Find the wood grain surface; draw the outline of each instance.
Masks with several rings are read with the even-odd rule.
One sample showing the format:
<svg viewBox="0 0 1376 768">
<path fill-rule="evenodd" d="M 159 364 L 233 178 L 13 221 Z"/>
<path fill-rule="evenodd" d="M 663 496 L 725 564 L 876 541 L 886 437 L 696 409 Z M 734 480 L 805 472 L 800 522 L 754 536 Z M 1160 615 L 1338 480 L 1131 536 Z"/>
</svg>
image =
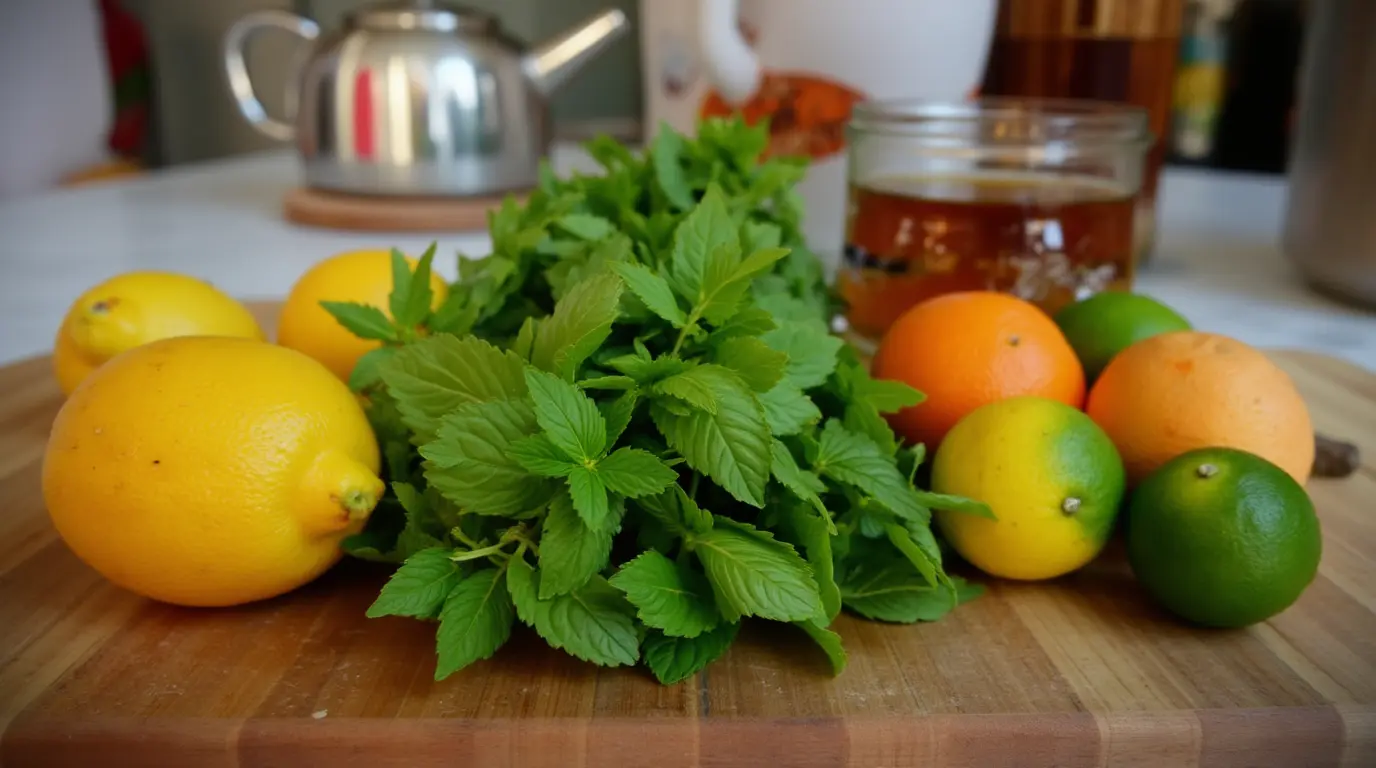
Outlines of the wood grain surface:
<svg viewBox="0 0 1376 768">
<path fill-rule="evenodd" d="M 1376 508 L 1376 376 L 1328 358 L 1302 353 L 1278 353 L 1310 403 L 1318 429 L 1359 444 L 1365 463 L 1352 477 L 1310 483 L 1325 529 L 1321 576 L 1290 611 L 1246 630 L 1208 631 L 1182 626 L 1147 601 L 1125 566 L 1119 546 L 1077 574 L 1047 583 L 1021 584 L 984 579 L 989 593 L 937 623 L 894 627 L 842 616 L 836 625 L 850 653 L 849 669 L 833 679 L 821 654 L 787 626 L 749 625 L 727 657 L 683 684 L 662 688 L 640 669 L 602 670 L 548 649 L 529 631 L 520 630 L 498 656 L 439 683 L 433 682 L 433 628 L 412 620 L 363 617 L 387 570 L 351 560 L 305 588 L 278 599 L 232 609 L 192 610 L 151 603 L 112 586 L 71 556 L 45 518 L 39 478 L 45 435 L 61 401 L 45 359 L 0 369 L 0 743 L 3 765 L 334 766 L 494 765 L 499 766 L 1103 766 L 1376 766 Z"/>
</svg>

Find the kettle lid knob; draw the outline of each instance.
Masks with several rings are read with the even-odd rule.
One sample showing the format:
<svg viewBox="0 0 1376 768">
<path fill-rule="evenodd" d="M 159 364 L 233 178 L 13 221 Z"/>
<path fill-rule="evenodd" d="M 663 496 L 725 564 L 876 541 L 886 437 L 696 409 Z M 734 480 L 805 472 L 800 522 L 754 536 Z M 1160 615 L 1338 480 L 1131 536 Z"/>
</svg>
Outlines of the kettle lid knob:
<svg viewBox="0 0 1376 768">
<path fill-rule="evenodd" d="M 484 33 L 496 28 L 496 21 L 492 16 L 476 11 L 438 6 L 431 0 L 403 0 L 399 2 L 390 2 L 367 5 L 346 16 L 346 25 L 350 28 L 383 31 L 421 31 L 444 32 L 467 31 Z"/>
</svg>

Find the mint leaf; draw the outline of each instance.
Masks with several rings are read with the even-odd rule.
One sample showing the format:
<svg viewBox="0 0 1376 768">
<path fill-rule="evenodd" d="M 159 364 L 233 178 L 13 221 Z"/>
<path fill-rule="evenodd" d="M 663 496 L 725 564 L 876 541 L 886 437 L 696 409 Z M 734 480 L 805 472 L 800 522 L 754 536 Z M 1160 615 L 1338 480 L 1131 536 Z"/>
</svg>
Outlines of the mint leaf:
<svg viewBox="0 0 1376 768">
<path fill-rule="evenodd" d="M 691 210 L 696 202 L 679 160 L 683 150 L 683 137 L 662 121 L 659 131 L 650 148 L 651 161 L 654 168 L 656 181 L 670 204 L 681 210 Z"/>
<path fill-rule="evenodd" d="M 647 632 L 643 645 L 643 655 L 646 665 L 662 684 L 671 685 L 691 677 L 722 656 L 736 638 L 739 624 L 720 624 L 712 630 L 692 638 L 672 637 L 652 629 Z"/>
<path fill-rule="evenodd" d="M 772 268 L 774 264 L 789 255 L 791 249 L 779 247 L 764 247 L 751 250 L 743 260 L 734 277 L 736 281 L 750 282 L 753 278 L 766 272 Z"/>
<path fill-rule="evenodd" d="M 446 546 L 444 542 L 426 530 L 417 517 L 413 516 L 408 519 L 406 524 L 398 535 L 394 551 L 394 556 L 403 561 L 415 554 L 426 549 Z"/>
<path fill-rule="evenodd" d="M 608 490 L 628 497 L 635 498 L 657 494 L 676 481 L 678 477 L 677 473 L 654 455 L 644 450 L 629 448 L 620 448 L 599 461 L 594 469 Z"/>
<path fill-rule="evenodd" d="M 637 614 L 642 623 L 672 636 L 694 637 L 717 626 L 722 618 L 715 605 L 711 587 L 704 576 L 683 564 L 677 564 L 658 552 L 651 550 L 623 565 L 609 581 L 612 586 L 626 593 L 627 598 L 637 609 Z"/>
<path fill-rule="evenodd" d="M 532 346 L 531 363 L 540 369 L 569 380 L 585 359 L 600 347 L 610 333 L 612 325 L 619 315 L 619 305 L 623 284 L 618 276 L 610 274 L 601 274 L 578 283 L 557 303 L 553 313 L 539 323 Z"/>
<path fill-rule="evenodd" d="M 829 532 L 835 534 L 836 530 L 829 513 L 820 498 L 820 494 L 826 491 L 825 485 L 816 474 L 801 468 L 788 448 L 781 442 L 776 439 L 772 443 L 771 473 L 780 483 L 801 500 L 810 504 L 822 517 Z"/>
<path fill-rule="evenodd" d="M 435 511 L 430 503 L 409 484 L 402 482 L 392 482 L 395 498 L 384 498 L 370 516 L 365 530 L 356 535 L 345 537 L 340 546 L 353 557 L 371 561 L 399 564 L 420 551 L 433 548 L 450 549 L 443 537 L 447 524 Z"/>
<path fill-rule="evenodd" d="M 814 620 L 794 622 L 795 626 L 803 630 L 826 654 L 833 675 L 840 675 L 844 670 L 847 663 L 847 655 L 842 644 L 840 636 Z"/>
<path fill-rule="evenodd" d="M 743 277 L 740 245 L 734 241 L 719 245 L 710 252 L 704 266 L 700 285 L 694 304 L 694 313 L 713 325 L 718 325 L 728 320 L 737 310 L 749 287 L 749 281 Z"/>
<path fill-rule="evenodd" d="M 727 339 L 717 347 L 714 358 L 717 363 L 736 372 L 755 392 L 765 392 L 777 385 L 784 373 L 788 360 L 787 355 L 772 349 L 759 339 L 751 337 L 738 337 Z"/>
<path fill-rule="evenodd" d="M 451 590 L 459 581 L 462 575 L 457 564 L 450 559 L 453 550 L 446 548 L 430 548 L 412 554 L 393 574 L 365 615 L 369 618 L 388 616 L 407 616 L 424 619 L 435 618 Z"/>
<path fill-rule="evenodd" d="M 985 590 L 983 586 L 978 584 L 972 583 L 958 576 L 951 576 L 950 578 L 956 589 L 958 604 L 963 604 L 971 601 L 984 594 Z"/>
<path fill-rule="evenodd" d="M 703 410 L 713 414 L 717 413 L 717 393 L 725 389 L 740 389 L 738 383 L 741 379 L 731 370 L 719 365 L 706 364 L 693 367 L 663 379 L 652 386 L 651 392 L 677 397 L 695 408 Z"/>
<path fill-rule="evenodd" d="M 841 338 L 799 323 L 786 323 L 761 337 L 768 346 L 788 355 L 787 379 L 803 390 L 823 385 L 836 367 L 837 355 L 845 343 Z"/>
<path fill-rule="evenodd" d="M 637 382 L 629 376 L 602 376 L 582 380 L 577 383 L 578 389 L 587 390 L 628 391 L 637 388 Z"/>
<path fill-rule="evenodd" d="M 914 492 L 919 503 L 929 508 L 968 514 L 993 520 L 997 518 L 987 503 L 954 495 L 936 493 L 915 488 Z"/>
<path fill-rule="evenodd" d="M 822 414 L 813 401 L 807 396 L 792 381 L 784 380 L 759 396 L 771 434 L 780 436 L 797 434 L 821 420 Z"/>
<path fill-rule="evenodd" d="M 846 406 L 843 418 L 843 426 L 852 432 L 863 435 L 873 441 L 885 455 L 892 455 L 897 451 L 899 444 L 893 431 L 877 409 L 864 402 L 852 402 Z"/>
<path fill-rule="evenodd" d="M 746 337 L 755 337 L 769 332 L 778 327 L 772 315 L 766 310 L 756 307 L 745 307 L 724 323 L 717 326 L 709 335 L 709 339 L 713 342 L 719 343 L 733 338 Z"/>
<path fill-rule="evenodd" d="M 614 233 L 617 229 L 610 221 L 597 216 L 585 214 L 566 214 L 557 221 L 559 228 L 583 240 L 590 241 L 599 241 Z"/>
<path fill-rule="evenodd" d="M 428 462 L 424 473 L 428 482 L 446 498 L 463 509 L 477 514 L 511 516 L 543 506 L 554 489 L 549 481 L 533 478 L 510 454 L 509 445 L 534 434 L 538 428 L 533 410 L 524 401 L 503 401 L 463 405 L 440 421 L 436 438 L 420 447 L 420 453 Z"/>
<path fill-rule="evenodd" d="M 674 414 L 657 402 L 650 413 L 669 445 L 682 454 L 690 467 L 705 474 L 739 501 L 762 508 L 771 459 L 770 437 L 763 411 L 755 397 L 737 378 L 722 380 L 716 395 L 718 406 L 716 414 L 697 409 L 688 415 Z"/>
<path fill-rule="evenodd" d="M 651 386 L 651 393 L 676 397 L 694 408 L 715 414 L 717 410 L 717 402 L 711 379 L 699 373 L 700 367 L 695 367 L 665 378 Z"/>
<path fill-rule="evenodd" d="M 510 456 L 530 473 L 547 477 L 565 477 L 578 465 L 562 450 L 553 444 L 545 434 L 538 434 L 512 442 L 508 449 Z"/>
<path fill-rule="evenodd" d="M 694 552 L 706 571 L 719 609 L 729 623 L 750 615 L 781 621 L 797 621 L 817 616 L 821 610 L 817 587 L 809 567 L 791 546 L 774 538 L 772 534 L 744 523 L 718 517 L 712 530 L 696 535 L 693 540 Z"/>
<path fill-rule="evenodd" d="M 372 306 L 353 302 L 321 301 L 321 306 L 328 312 L 346 329 L 361 339 L 385 341 L 398 341 L 397 332 L 392 322 L 382 310 Z"/>
<path fill-rule="evenodd" d="M 475 572 L 463 579 L 449 593 L 439 614 L 440 622 L 436 639 L 437 652 L 436 681 L 443 680 L 454 672 L 476 661 L 489 658 L 509 639 L 514 617 L 513 603 L 500 571 L 494 567 Z"/>
<path fill-rule="evenodd" d="M 669 531 L 678 536 L 682 536 L 709 531 L 713 528 L 713 518 L 710 513 L 700 508 L 681 487 L 676 484 L 657 496 L 643 497 L 635 501 L 637 505 L 665 526 Z"/>
<path fill-rule="evenodd" d="M 586 462 L 601 456 L 607 446 L 605 422 L 595 403 L 572 384 L 554 375 L 529 368 L 525 370 L 525 380 L 535 407 L 536 420 L 554 445 L 579 462 Z"/>
<path fill-rule="evenodd" d="M 412 328 L 424 322 L 430 314 L 434 296 L 431 284 L 432 264 L 437 245 L 433 242 L 418 261 L 414 273 L 410 273 L 409 266 L 404 258 L 400 259 L 401 272 L 407 273 L 407 281 L 403 290 L 402 283 L 396 282 L 399 252 L 394 248 L 392 252 L 394 281 L 394 289 L 389 298 L 390 311 L 397 325 Z"/>
<path fill-rule="evenodd" d="M 369 350 L 360 357 L 351 372 L 348 383 L 350 389 L 355 392 L 359 392 L 377 385 L 381 380 L 381 369 L 401 348 L 394 346 L 383 346 Z"/>
<path fill-rule="evenodd" d="M 525 317 L 515 339 L 510 346 L 510 352 L 516 355 L 526 362 L 531 358 L 536 331 L 538 327 L 538 320 L 533 317 Z"/>
<path fill-rule="evenodd" d="M 392 288 L 388 297 L 388 304 L 391 315 L 399 325 L 407 325 L 403 318 L 412 283 L 412 273 L 411 268 L 403 252 L 396 248 L 392 248 L 389 255 L 392 280 Z"/>
<path fill-rule="evenodd" d="M 872 378 L 864 367 L 858 364 L 847 364 L 838 368 L 838 374 L 851 400 L 863 402 L 881 413 L 896 412 L 905 408 L 917 405 L 925 400 L 923 393 L 902 382 Z"/>
<path fill-rule="evenodd" d="M 758 307 L 771 315 L 780 328 L 794 323 L 820 335 L 828 335 L 829 329 L 826 318 L 826 304 L 824 296 L 818 296 L 810 300 L 794 296 L 787 283 L 781 276 L 770 275 L 757 278 L 754 286 L 755 302 Z M 775 286 L 766 290 L 765 286 Z"/>
<path fill-rule="evenodd" d="M 421 442 L 428 442 L 434 435 L 441 419 L 464 405 L 525 397 L 527 393 L 521 358 L 474 337 L 457 338 L 449 335 L 437 335 L 402 347 L 379 372 L 394 400 L 405 424 Z"/>
<path fill-rule="evenodd" d="M 541 576 L 539 587 L 539 599 L 548 599 L 556 595 L 568 593 L 582 585 L 608 565 L 614 531 L 612 527 L 601 529 L 589 528 L 574 509 L 569 493 L 558 493 L 552 500 L 542 526 L 540 542 L 539 565 Z"/>
<path fill-rule="evenodd" d="M 622 278 L 627 286 L 654 314 L 667 321 L 676 328 L 682 328 L 687 322 L 687 316 L 679 305 L 666 279 L 639 264 L 623 262 L 613 264 L 613 268 Z"/>
<path fill-rule="evenodd" d="M 694 316 L 698 316 L 715 326 L 727 322 L 740 308 L 741 301 L 746 297 L 754 277 L 767 269 L 788 253 L 787 249 L 776 248 L 757 251 L 741 260 L 739 244 L 735 242 L 728 242 L 717 246 L 709 253 L 702 274 L 702 280 L 694 305 Z"/>
<path fill-rule="evenodd" d="M 670 265 L 671 285 L 676 292 L 696 308 L 700 306 L 708 299 L 704 288 L 709 257 L 721 247 L 733 248 L 739 260 L 739 239 L 735 224 L 728 211 L 721 188 L 714 183 L 709 186 L 701 200 L 682 221 L 675 231 Z M 730 264 L 732 271 L 736 265 Z"/>
<path fill-rule="evenodd" d="M 598 407 L 606 423 L 607 439 L 607 446 L 613 446 L 618 441 L 633 417 L 638 398 L 638 391 L 630 390 L 615 399 L 603 402 Z"/>
<path fill-rule="evenodd" d="M 627 236 L 619 233 L 592 245 L 585 242 L 566 240 L 548 242 L 549 250 L 560 251 L 558 260 L 544 272 L 544 279 L 549 283 L 552 296 L 557 302 L 567 296 L 574 286 L 587 279 L 607 272 L 609 267 L 632 258 L 633 243 Z M 633 303 L 629 306 L 638 312 L 639 308 Z"/>
<path fill-rule="evenodd" d="M 911 562 L 898 556 L 888 545 L 876 542 L 850 554 L 838 574 L 838 581 L 843 603 L 847 608 L 869 619 L 898 623 L 938 620 L 951 610 L 953 602 L 947 590 L 933 587 Z"/>
<path fill-rule="evenodd" d="M 895 548 L 906 558 L 923 577 L 929 585 L 934 587 L 942 585 L 942 581 L 938 576 L 940 565 L 939 559 L 933 560 L 913 541 L 908 532 L 903 526 L 894 524 L 886 526 L 886 535 Z M 950 596 L 954 601 L 954 591 Z"/>
<path fill-rule="evenodd" d="M 742 228 L 742 241 L 746 251 L 753 251 L 766 248 L 776 248 L 782 244 L 782 230 L 778 225 L 761 222 L 747 221 Z"/>
<path fill-rule="evenodd" d="M 930 511 L 919 503 L 913 489 L 899 471 L 892 458 L 883 454 L 878 446 L 868 438 L 846 430 L 839 421 L 832 419 L 826 422 L 819 439 L 818 454 L 813 467 L 822 475 L 856 487 L 896 514 L 906 519 L 925 522 L 930 519 Z"/>
<path fill-rule="evenodd" d="M 512 558 L 508 565 L 507 584 L 518 616 L 552 646 L 578 658 L 604 666 L 634 665 L 639 657 L 639 644 L 634 618 L 634 609 L 621 593 L 600 576 L 594 576 L 587 583 L 571 592 L 545 600 L 537 598 L 542 574 L 534 569 L 520 556 Z"/>
<path fill-rule="evenodd" d="M 587 526 L 600 531 L 606 527 L 610 510 L 606 487 L 598 474 L 584 466 L 580 465 L 573 468 L 567 479 L 569 489 L 574 507 Z"/>
<path fill-rule="evenodd" d="M 690 369 L 694 364 L 670 355 L 665 355 L 655 358 L 650 357 L 648 351 L 642 347 L 643 354 L 625 355 L 610 360 L 607 364 L 625 375 L 630 377 L 644 387 L 666 378 Z"/>
<path fill-rule="evenodd" d="M 895 623 L 911 623 L 919 621 L 937 621 L 951 610 L 951 600 L 944 590 L 933 588 L 916 572 L 895 563 L 890 564 L 869 574 L 867 580 L 852 587 L 842 587 L 843 601 L 846 607 L 869 619 Z"/>
<path fill-rule="evenodd" d="M 824 514 L 820 516 L 814 514 L 806 507 L 794 504 L 784 508 L 780 516 L 778 528 L 780 537 L 801 548 L 805 554 L 817 587 L 825 620 L 824 624 L 829 624 L 841 610 L 841 598 L 835 578 L 831 541 L 836 532 L 829 518 Z"/>
</svg>

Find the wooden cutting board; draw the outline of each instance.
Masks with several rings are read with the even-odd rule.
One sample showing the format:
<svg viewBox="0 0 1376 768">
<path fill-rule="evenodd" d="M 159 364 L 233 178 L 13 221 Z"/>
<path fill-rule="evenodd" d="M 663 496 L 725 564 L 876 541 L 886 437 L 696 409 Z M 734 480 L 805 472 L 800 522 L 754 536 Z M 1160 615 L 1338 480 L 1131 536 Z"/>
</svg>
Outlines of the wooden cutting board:
<svg viewBox="0 0 1376 768">
<path fill-rule="evenodd" d="M 370 564 L 350 561 L 294 594 L 260 604 L 219 610 L 180 609 L 146 601 L 107 584 L 65 550 L 43 513 L 39 476 L 45 434 L 61 401 L 44 359 L 0 369 L 0 636 L 0 760 L 4 765 L 333 766 L 493 765 L 498 766 L 1006 766 L 1187 765 L 1376 766 L 1376 465 L 1376 376 L 1332 359 L 1305 353 L 1279 353 L 1307 398 L 1319 430 L 1358 442 L 1366 462 L 1353 477 L 1310 483 L 1323 521 L 1325 550 L 1319 578 L 1294 607 L 1267 623 L 1240 631 L 1209 631 L 1184 627 L 1149 604 L 1115 550 L 1077 574 L 1049 583 L 1019 584 L 987 580 L 989 593 L 933 625 L 889 626 L 843 617 L 836 624 L 850 653 L 850 666 L 840 678 L 829 677 L 821 654 L 787 627 L 750 626 L 725 658 L 684 684 L 662 688 L 639 669 L 600 670 L 548 649 L 530 631 L 519 631 L 497 657 L 439 683 L 433 682 L 433 628 L 410 620 L 363 618 L 386 573 Z"/>
</svg>

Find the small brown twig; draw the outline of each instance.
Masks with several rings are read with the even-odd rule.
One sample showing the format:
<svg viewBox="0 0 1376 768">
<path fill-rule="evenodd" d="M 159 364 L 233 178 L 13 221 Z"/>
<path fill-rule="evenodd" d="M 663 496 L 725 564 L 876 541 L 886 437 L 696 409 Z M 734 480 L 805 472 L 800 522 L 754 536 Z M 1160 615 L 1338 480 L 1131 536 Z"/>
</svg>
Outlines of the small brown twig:
<svg viewBox="0 0 1376 768">
<path fill-rule="evenodd" d="M 1317 477 L 1339 478 L 1348 476 L 1356 471 L 1361 462 L 1360 451 L 1356 445 L 1320 434 L 1315 435 L 1316 448 L 1312 474 Z"/>
</svg>

